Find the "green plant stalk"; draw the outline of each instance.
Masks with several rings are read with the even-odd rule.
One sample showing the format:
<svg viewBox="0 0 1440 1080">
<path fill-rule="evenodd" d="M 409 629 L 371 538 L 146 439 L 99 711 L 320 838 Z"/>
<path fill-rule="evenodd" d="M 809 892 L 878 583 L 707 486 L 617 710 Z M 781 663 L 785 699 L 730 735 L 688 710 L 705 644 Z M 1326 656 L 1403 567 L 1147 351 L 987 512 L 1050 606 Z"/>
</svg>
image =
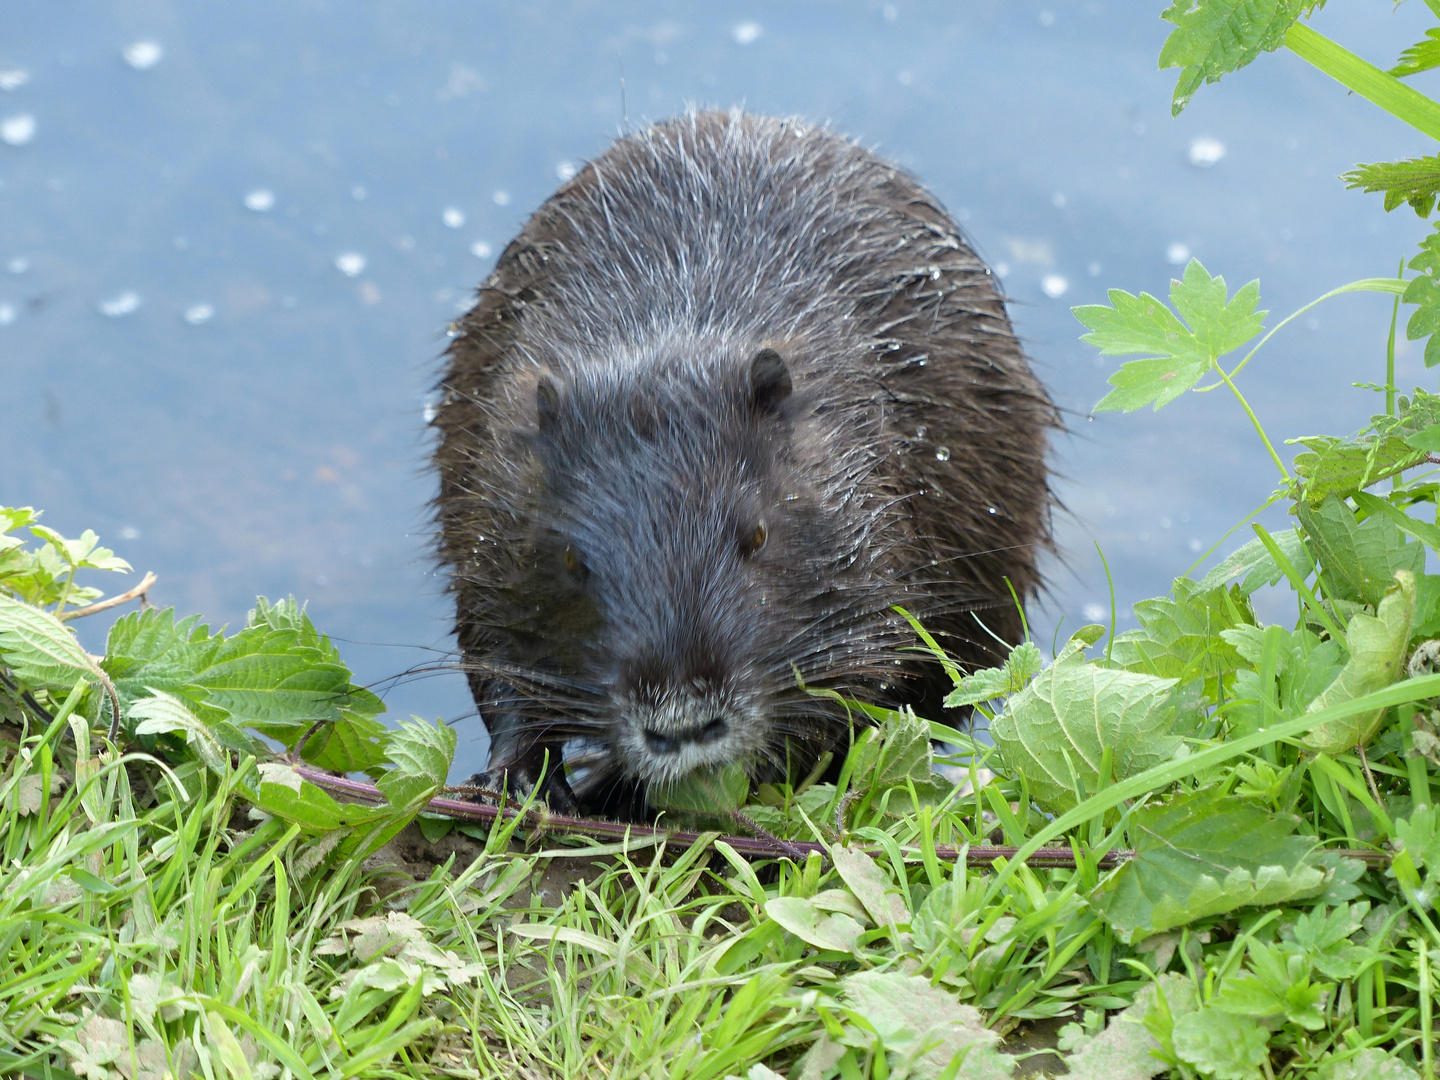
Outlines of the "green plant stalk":
<svg viewBox="0 0 1440 1080">
<path fill-rule="evenodd" d="M 1129 800 L 1166 786 L 1188 775 L 1200 773 L 1267 744 L 1301 735 L 1320 725 L 1384 708 L 1440 695 L 1440 675 L 1431 675 L 1402 681 L 1365 696 L 1264 728 L 1256 732 L 1195 753 L 1178 761 L 1167 762 L 1098 792 L 1083 803 L 1053 820 L 1028 841 L 992 876 L 984 901 L 985 905 L 995 904 L 1002 888 L 1033 853 L 1067 831 Z"/>
<path fill-rule="evenodd" d="M 1108 665 L 1111 661 L 1117 619 L 1115 593 L 1113 578 L 1109 569 L 1108 562 L 1097 540 L 1095 546 L 1105 571 L 1109 588 L 1109 607 L 1110 617 L 1105 656 L 1105 660 Z"/>
<path fill-rule="evenodd" d="M 1331 290 L 1293 312 L 1270 329 L 1229 373 L 1233 379 L 1276 332 L 1301 315 L 1332 297 L 1351 292 L 1362 291 L 1391 293 L 1399 298 L 1409 283 L 1399 277 L 1394 278 L 1371 278 L 1354 281 Z M 1207 386 L 1196 388 L 1195 392 L 1207 392 L 1218 387 L 1221 383 L 1213 383 Z M 1401 269 L 1403 273 L 1403 259 Z"/>
<path fill-rule="evenodd" d="M 1248 514 L 1228 530 L 1197 558 L 1186 570 L 1182 576 L 1189 577 L 1232 535 L 1251 520 L 1282 499 L 1288 497 L 1284 488 L 1272 494 L 1264 503 Z"/>
<path fill-rule="evenodd" d="M 1428 953 L 1422 940 L 1418 938 L 1413 941 L 1417 956 L 1423 1073 L 1427 1080 L 1434 1080 L 1432 998 L 1431 976 Z"/>
<path fill-rule="evenodd" d="M 1344 635 L 1342 630 L 1331 618 L 1313 592 L 1305 583 L 1303 578 L 1288 560 L 1270 534 L 1257 522 L 1252 528 L 1280 569 L 1300 597 L 1302 602 L 1325 628 L 1330 637 L 1335 640 L 1343 640 Z"/>
<path fill-rule="evenodd" d="M 1287 483 L 1291 481 L 1290 475 L 1278 453 L 1268 437 L 1249 403 L 1232 380 L 1230 374 L 1226 373 L 1216 360 L 1212 360 L 1212 367 L 1230 389 L 1249 418 L 1253 426 L 1282 476 L 1283 481 Z"/>
<path fill-rule="evenodd" d="M 1385 395 L 1386 403 L 1386 416 L 1396 416 L 1395 409 L 1396 390 L 1395 379 L 1395 346 L 1399 307 L 1401 302 L 1401 295 L 1397 293 L 1393 302 L 1391 319 L 1387 338 Z M 1397 277 L 1403 275 L 1404 261 L 1402 256 Z M 1399 485 L 1399 474 L 1392 478 L 1392 488 Z"/>
<path fill-rule="evenodd" d="M 1368 62 L 1304 24 L 1297 22 L 1286 33 L 1285 44 L 1291 51 L 1340 83 L 1429 137 L 1440 140 L 1440 104 Z"/>
</svg>

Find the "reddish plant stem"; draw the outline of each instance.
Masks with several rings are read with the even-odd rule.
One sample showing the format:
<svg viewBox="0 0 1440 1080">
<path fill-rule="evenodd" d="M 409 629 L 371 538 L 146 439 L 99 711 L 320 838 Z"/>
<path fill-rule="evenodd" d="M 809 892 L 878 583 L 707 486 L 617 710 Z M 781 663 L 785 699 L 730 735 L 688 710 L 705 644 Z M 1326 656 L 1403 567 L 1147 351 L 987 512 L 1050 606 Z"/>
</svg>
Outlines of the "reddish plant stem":
<svg viewBox="0 0 1440 1080">
<path fill-rule="evenodd" d="M 510 820 L 518 817 L 537 831 L 575 834 L 610 841 L 658 839 L 681 846 L 692 845 L 704 835 L 695 832 L 552 814 L 543 808 L 526 810 L 513 804 L 494 806 L 441 797 L 430 800 L 427 810 L 456 819 L 487 824 L 500 817 Z M 746 858 L 791 858 L 817 853 L 828 862 L 826 846 L 812 841 L 784 841 L 773 838 L 722 835 L 719 839 Z M 318 786 L 358 801 L 375 804 L 386 804 L 385 796 L 372 784 L 331 775 L 305 766 L 294 766 L 296 772 Z M 1018 851 L 1016 847 L 971 847 L 963 849 L 936 845 L 936 859 L 954 863 L 963 856 L 968 864 L 987 866 L 1001 859 L 1012 859 Z M 1075 853 L 1068 847 L 1039 848 L 1026 861 L 1026 865 L 1038 869 L 1073 869 L 1076 865 Z M 1334 854 L 1359 859 L 1372 866 L 1388 863 L 1387 853 L 1360 849 L 1334 850 Z M 1101 869 L 1111 869 L 1134 857 L 1133 850 L 1112 850 L 1100 856 L 1098 862 Z M 901 849 L 905 854 L 920 857 L 919 849 Z M 866 845 L 864 849 L 876 854 L 880 850 Z"/>
</svg>

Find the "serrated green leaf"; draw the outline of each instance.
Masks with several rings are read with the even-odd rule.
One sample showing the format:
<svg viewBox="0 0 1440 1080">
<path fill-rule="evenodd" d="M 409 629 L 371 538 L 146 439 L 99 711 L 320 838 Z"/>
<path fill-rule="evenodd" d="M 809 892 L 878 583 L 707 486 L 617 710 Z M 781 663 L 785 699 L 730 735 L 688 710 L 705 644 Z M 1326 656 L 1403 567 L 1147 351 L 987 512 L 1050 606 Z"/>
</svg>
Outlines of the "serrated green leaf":
<svg viewBox="0 0 1440 1080">
<path fill-rule="evenodd" d="M 80 677 L 93 681 L 98 679 L 98 667 L 79 645 L 73 633 L 58 619 L 49 613 L 0 593 L 0 658 L 20 682 L 33 689 L 68 691 Z"/>
<path fill-rule="evenodd" d="M 945 697 L 943 704 L 944 708 L 954 708 L 991 700 L 1017 692 L 1043 667 L 1043 660 L 1038 647 L 1028 641 L 1016 646 L 1009 652 L 1003 667 L 982 669 L 962 678 L 956 688 Z"/>
<path fill-rule="evenodd" d="M 1424 571 L 1425 550 L 1421 545 L 1408 542 L 1397 526 L 1385 516 L 1374 516 L 1358 522 L 1352 510 L 1333 494 L 1316 510 L 1301 502 L 1296 508 L 1308 545 L 1319 561 L 1328 597 L 1376 606 L 1392 585 L 1396 571 L 1404 570 L 1414 575 Z"/>
<path fill-rule="evenodd" d="M 1324 0 L 1174 0 L 1161 16 L 1176 26 L 1167 39 L 1159 57 L 1159 68 L 1183 68 L 1172 99 L 1172 113 L 1178 117 L 1202 82 L 1211 83 L 1253 61 L 1261 52 L 1277 50 L 1284 42 L 1285 33 L 1301 14 L 1309 11 Z"/>
<path fill-rule="evenodd" d="M 908 780 L 922 785 L 932 776 L 932 755 L 928 724 L 911 716 L 904 716 L 887 723 L 872 734 L 867 733 L 855 746 L 856 764 L 852 774 L 852 785 L 858 788 L 882 789 L 904 785 Z"/>
<path fill-rule="evenodd" d="M 138 722 L 133 730 L 137 736 L 173 733 L 181 734 L 192 752 L 215 774 L 224 775 L 228 762 L 226 752 L 211 729 L 196 716 L 180 698 L 157 690 L 152 696 L 137 701 L 129 711 L 130 718 Z"/>
<path fill-rule="evenodd" d="M 1221 587 L 1205 590 L 1187 579 L 1179 578 L 1173 583 L 1172 596 L 1137 602 L 1132 608 L 1141 628 L 1117 635 L 1111 653 L 1112 664 L 1129 670 L 1184 682 L 1201 677 L 1212 678 L 1237 669 L 1242 659 L 1223 638 L 1223 631 L 1252 620 L 1248 604 L 1240 594 Z"/>
<path fill-rule="evenodd" d="M 991 736 L 1008 772 L 1025 777 L 1034 800 L 1048 812 L 1060 813 L 1076 805 L 1075 782 L 1081 783 L 1087 795 L 1096 791 L 1100 782 L 1099 770 L 1106 750 L 1112 751 L 1113 780 L 1125 779 L 1171 758 L 1182 742 L 1175 734 L 1177 718 L 1173 692 L 1177 681 L 1077 662 L 1053 665 L 1008 701 L 1006 709 L 991 721 Z"/>
<path fill-rule="evenodd" d="M 1414 613 L 1416 592 L 1414 575 L 1404 570 L 1395 573 L 1397 583 L 1381 600 L 1375 616 L 1357 614 L 1351 617 L 1345 631 L 1349 659 L 1333 683 L 1312 702 L 1307 711 L 1314 712 L 1359 698 L 1388 686 L 1402 677 Z M 1382 709 L 1317 726 L 1302 741 L 1311 748 L 1333 756 L 1368 742 L 1383 721 L 1386 710 Z"/>
<path fill-rule="evenodd" d="M 300 825 L 308 830 L 324 832 L 354 826 L 374 823 L 395 816 L 390 808 L 338 802 L 319 787 L 305 780 L 289 766 L 281 763 L 264 763 L 258 766 L 261 780 L 249 797 L 258 808 L 269 814 Z"/>
<path fill-rule="evenodd" d="M 1242 577 L 1239 590 L 1241 596 L 1248 597 L 1261 587 L 1276 584 L 1284 577 L 1284 573 L 1263 542 L 1257 538 L 1243 545 L 1210 570 L 1199 583 L 1198 590 L 1205 592 L 1222 586 L 1233 578 Z M 1298 528 L 1273 532 L 1272 537 L 1291 564 L 1303 577 L 1308 577 L 1314 565 L 1314 558 L 1309 553 Z"/>
<path fill-rule="evenodd" d="M 1306 451 L 1296 455 L 1294 469 L 1301 482 L 1300 487 L 1304 503 L 1312 508 L 1320 506 L 1326 499 L 1333 497 L 1343 498 L 1398 474 L 1425 461 L 1425 452 L 1410 446 L 1404 437 L 1392 436 L 1383 438 L 1345 439 L 1328 436 L 1308 436 L 1287 440 L 1288 444 L 1306 446 Z"/>
<path fill-rule="evenodd" d="M 388 748 L 392 732 L 382 722 L 343 709 L 340 719 L 326 724 L 305 742 L 301 755 L 306 762 L 324 770 L 342 773 L 364 772 L 373 770 L 389 761 Z"/>
<path fill-rule="evenodd" d="M 1232 1015 L 1207 1006 L 1178 1019 L 1174 1025 L 1173 1042 L 1175 1053 L 1185 1062 L 1214 1080 L 1260 1080 L 1269 1041 L 1268 1031 L 1253 1019 Z"/>
<path fill-rule="evenodd" d="M 1071 312 L 1091 331 L 1081 339 L 1099 348 L 1104 356 L 1151 352 L 1155 357 L 1126 363 L 1108 379 L 1114 388 L 1097 406 L 1097 411 L 1130 411 L 1152 402 L 1156 410 L 1195 385 L 1218 357 L 1240 346 L 1260 332 L 1266 312 L 1254 311 L 1259 298 L 1258 281 L 1243 286 L 1227 304 L 1224 277 L 1212 277 L 1198 261 L 1192 258 L 1180 280 L 1171 282 L 1171 303 L 1187 322 L 1183 322 L 1155 297 L 1142 293 L 1139 297 L 1114 288 L 1109 294 L 1113 307 L 1094 305 L 1074 307 Z"/>
<path fill-rule="evenodd" d="M 1440 67 L 1440 28 L 1430 28 L 1425 31 L 1426 38 L 1402 51 L 1398 64 L 1389 70 L 1388 74 L 1398 77 L 1404 77 Z"/>
<path fill-rule="evenodd" d="M 395 766 L 376 781 L 376 785 L 396 811 L 407 814 L 419 811 L 445 785 L 456 744 L 455 731 L 439 720 L 434 727 L 418 720 L 403 721 L 389 739 L 388 754 Z"/>
<path fill-rule="evenodd" d="M 1323 882 L 1324 872 L 1306 862 L 1316 838 L 1293 835 L 1300 819 L 1248 803 L 1227 792 L 1209 788 L 1132 812 L 1130 835 L 1135 855 L 1098 889 L 1090 903 L 1126 942 L 1247 906 L 1276 904 L 1310 893 Z"/>
<path fill-rule="evenodd" d="M 1421 217 L 1427 217 L 1433 209 L 1437 193 L 1440 193 L 1440 154 L 1393 162 L 1357 165 L 1354 169 L 1340 176 L 1349 189 L 1361 188 L 1365 193 L 1385 192 L 1384 209 L 1388 212 L 1405 202 Z M 1440 57 L 1440 43 L 1437 43 L 1437 57 Z"/>
<path fill-rule="evenodd" d="M 846 976 L 839 986 L 849 1010 L 865 1019 L 892 1061 L 910 1065 L 906 1075 L 914 1077 L 937 1077 L 963 1054 L 962 1076 L 969 1080 L 1007 1080 L 1013 1074 L 1016 1059 L 999 1051 L 1000 1036 L 986 1027 L 979 1011 L 963 1004 L 924 977 L 893 972 L 865 971 Z M 868 1048 L 872 1039 L 866 1031 L 856 1041 Z"/>
</svg>

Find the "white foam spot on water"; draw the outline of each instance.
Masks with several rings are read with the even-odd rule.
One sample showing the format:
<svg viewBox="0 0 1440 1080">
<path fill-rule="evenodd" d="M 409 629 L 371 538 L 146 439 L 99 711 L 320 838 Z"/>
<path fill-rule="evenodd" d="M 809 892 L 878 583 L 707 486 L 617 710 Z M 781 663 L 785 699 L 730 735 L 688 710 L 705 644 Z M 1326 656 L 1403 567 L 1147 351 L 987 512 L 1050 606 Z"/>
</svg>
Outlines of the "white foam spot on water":
<svg viewBox="0 0 1440 1080">
<path fill-rule="evenodd" d="M 1098 276 L 1103 268 L 1098 261 L 1091 261 L 1087 267 L 1087 272 L 1089 276 L 1094 277 Z"/>
<path fill-rule="evenodd" d="M 894 23 L 898 20 L 899 14 L 898 7 L 894 4 L 885 4 L 882 8 L 882 16 L 887 23 Z"/>
<path fill-rule="evenodd" d="M 506 206 L 511 202 L 511 197 L 507 190 L 496 190 L 491 197 L 496 206 Z"/>
<path fill-rule="evenodd" d="M 1191 552 L 1197 553 L 1201 551 L 1203 546 L 1201 541 L 1197 538 L 1193 538 L 1188 541 L 1188 546 Z"/>
<path fill-rule="evenodd" d="M 572 162 L 567 160 L 559 162 L 556 166 L 555 172 L 558 179 L 563 182 L 571 180 L 577 173 L 577 166 Z"/>
<path fill-rule="evenodd" d="M 12 274 L 22 274 L 28 271 L 30 264 L 28 258 L 21 256 L 15 256 L 8 261 L 7 266 L 7 270 Z"/>
<path fill-rule="evenodd" d="M 0 141 L 12 146 L 21 146 L 30 142 L 33 138 L 37 129 L 36 119 L 31 114 L 15 114 L 0 121 Z"/>
<path fill-rule="evenodd" d="M 1092 622 L 1097 622 L 1105 618 L 1108 613 L 1108 609 L 1100 604 L 1091 603 L 1084 606 L 1083 611 L 1084 617 Z"/>
<path fill-rule="evenodd" d="M 433 422 L 438 414 L 438 410 L 436 404 L 432 401 L 427 401 L 423 403 L 422 414 L 424 423 L 429 424 Z"/>
<path fill-rule="evenodd" d="M 471 245 L 470 250 L 475 257 L 482 259 L 488 259 L 492 254 L 492 246 L 487 242 L 482 240 L 476 242 Z"/>
<path fill-rule="evenodd" d="M 18 316 L 18 312 L 15 306 L 9 303 L 0 303 L 0 326 L 7 326 L 13 323 Z"/>
<path fill-rule="evenodd" d="M 121 539 L 129 541 L 138 539 L 141 535 L 139 530 L 132 526 L 125 526 L 119 530 L 119 535 Z"/>
<path fill-rule="evenodd" d="M 198 303 L 184 310 L 183 317 L 186 322 L 192 325 L 200 325 L 210 320 L 215 313 L 212 305 L 208 303 Z"/>
<path fill-rule="evenodd" d="M 1226 155 L 1226 146 L 1218 140 L 1207 136 L 1196 137 L 1191 143 L 1188 152 L 1189 162 L 1196 167 L 1207 168 L 1212 167 Z"/>
<path fill-rule="evenodd" d="M 1062 192 L 1057 192 L 1052 195 L 1052 205 L 1058 209 L 1064 209 L 1068 202 L 1067 196 Z"/>
<path fill-rule="evenodd" d="M 1167 262 L 1173 265 L 1182 265 L 1188 262 L 1191 257 L 1191 250 L 1185 243 L 1177 241 L 1168 245 L 1165 255 Z"/>
<path fill-rule="evenodd" d="M 760 38 L 763 34 L 763 27 L 756 21 L 744 21 L 734 26 L 732 30 L 732 39 L 741 46 L 748 46 Z"/>
<path fill-rule="evenodd" d="M 999 278 L 1003 278 L 1009 275 L 1010 267 L 1007 262 L 1002 261 L 994 264 L 993 269 L 994 275 Z"/>
<path fill-rule="evenodd" d="M 914 78 L 912 71 L 906 69 L 898 72 L 896 78 L 899 83 L 904 86 L 909 86 L 913 84 Z"/>
<path fill-rule="evenodd" d="M 362 201 L 366 199 L 368 194 L 367 189 L 359 184 L 351 188 L 351 196 L 354 201 Z"/>
<path fill-rule="evenodd" d="M 134 69 L 143 71 L 153 67 L 164 57 L 164 49 L 159 43 L 151 40 L 140 40 L 128 45 L 123 51 L 123 56 L 126 62 Z"/>
<path fill-rule="evenodd" d="M 28 83 L 30 77 L 28 71 L 19 68 L 0 70 L 0 89 L 7 92 L 16 90 Z"/>
<path fill-rule="evenodd" d="M 1058 274 L 1050 274 L 1043 277 L 1041 283 L 1042 292 L 1052 299 L 1061 297 L 1068 289 L 1068 282 L 1066 278 Z"/>
<path fill-rule="evenodd" d="M 335 258 L 335 266 L 346 276 L 354 277 L 362 273 L 367 264 L 366 258 L 358 252 L 343 252 Z"/>
<path fill-rule="evenodd" d="M 273 209 L 275 202 L 274 193 L 268 189 L 261 188 L 253 190 L 246 194 L 243 201 L 246 208 L 257 213 L 264 213 Z"/>
<path fill-rule="evenodd" d="M 128 290 L 100 302 L 99 309 L 106 317 L 116 318 L 126 316 L 137 310 L 141 304 L 141 298 L 138 293 Z"/>
<path fill-rule="evenodd" d="M 460 209 L 454 206 L 445 208 L 442 214 L 442 220 L 446 226 L 453 229 L 457 229 L 464 225 L 466 218 L 466 214 Z"/>
<path fill-rule="evenodd" d="M 1044 27 L 1051 27 L 1054 23 L 1055 17 L 1053 12 L 1047 10 L 1039 13 L 1039 22 Z"/>
</svg>

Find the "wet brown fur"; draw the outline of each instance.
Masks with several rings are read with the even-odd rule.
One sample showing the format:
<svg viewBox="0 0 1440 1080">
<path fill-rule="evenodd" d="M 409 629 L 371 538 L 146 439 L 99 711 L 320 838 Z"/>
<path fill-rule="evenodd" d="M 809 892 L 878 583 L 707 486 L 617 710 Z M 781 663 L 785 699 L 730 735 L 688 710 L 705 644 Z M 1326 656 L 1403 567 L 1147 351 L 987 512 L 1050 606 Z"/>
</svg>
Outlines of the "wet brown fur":
<svg viewBox="0 0 1440 1080">
<path fill-rule="evenodd" d="M 606 650 L 649 631 L 652 608 L 662 608 L 679 645 L 646 647 L 689 674 L 709 651 L 723 668 L 714 678 L 747 704 L 743 723 L 768 724 L 762 757 L 773 766 L 797 745 L 812 754 L 844 737 L 843 713 L 795 688 L 795 666 L 808 686 L 826 686 L 870 700 L 924 702 L 934 717 L 944 683 L 930 673 L 893 683 L 907 633 L 889 608 L 902 603 L 970 666 L 992 663 L 998 646 L 978 623 L 1008 643 L 1022 636 L 1011 587 L 1022 600 L 1034 596 L 1037 553 L 1050 542 L 1045 456 L 1056 413 L 1013 334 L 994 279 L 941 205 L 908 174 L 823 127 L 741 113 L 697 112 L 619 139 L 533 214 L 458 325 L 437 415 L 440 554 L 451 570 L 458 637 L 477 705 L 492 734 L 492 770 L 532 782 L 548 752 L 553 764 L 568 738 L 588 740 L 591 801 L 625 772 L 610 731 L 618 670 L 629 660 Z M 745 413 L 744 370 L 761 348 L 775 348 L 793 377 L 794 393 L 770 418 Z M 770 523 L 773 551 L 733 560 L 722 536 L 712 556 L 724 564 L 689 577 L 666 564 L 694 566 L 735 513 Z M 583 532 L 598 563 L 637 585 L 604 600 L 556 569 L 569 537 Z M 558 435 L 537 434 L 537 391 L 557 387 Z M 632 506 L 634 524 L 655 542 L 622 537 L 628 511 L 605 504 L 590 515 L 586 493 Z M 740 463 L 715 481 L 715 513 L 695 493 L 710 488 L 712 464 L 733 451 Z M 723 604 L 696 608 L 686 589 L 724 593 Z M 646 487 L 652 472 L 675 462 L 671 488 Z M 656 461 L 626 481 L 637 455 Z"/>
</svg>

